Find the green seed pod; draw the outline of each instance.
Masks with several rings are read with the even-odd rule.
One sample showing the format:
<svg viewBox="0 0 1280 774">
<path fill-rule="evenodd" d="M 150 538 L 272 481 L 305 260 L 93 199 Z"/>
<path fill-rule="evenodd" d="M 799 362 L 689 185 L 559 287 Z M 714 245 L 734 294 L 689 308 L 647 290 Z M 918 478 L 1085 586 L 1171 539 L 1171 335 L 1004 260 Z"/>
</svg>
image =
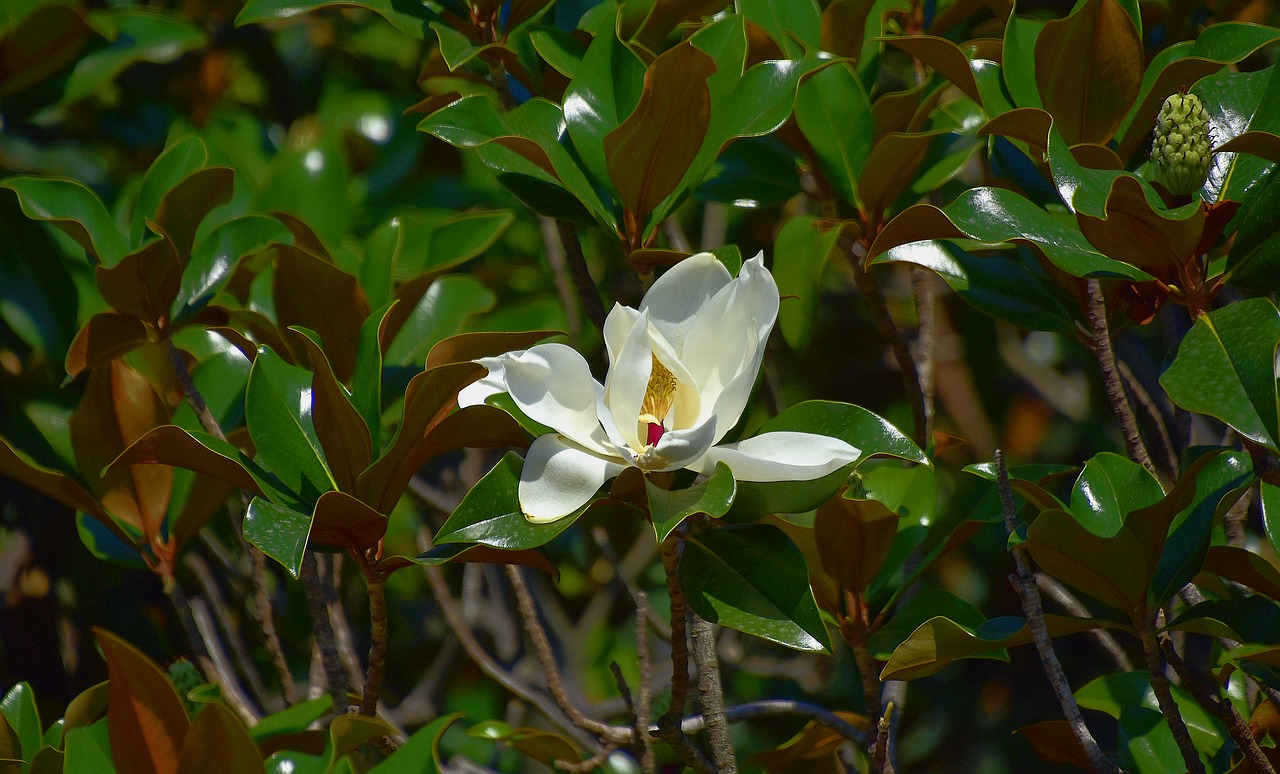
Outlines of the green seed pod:
<svg viewBox="0 0 1280 774">
<path fill-rule="evenodd" d="M 1200 99 L 1193 93 L 1177 93 L 1167 98 L 1162 106 L 1157 119 L 1155 135 L 1150 157 L 1158 181 L 1173 194 L 1192 194 L 1203 186 L 1212 158 L 1210 154 L 1209 116 Z"/>
</svg>

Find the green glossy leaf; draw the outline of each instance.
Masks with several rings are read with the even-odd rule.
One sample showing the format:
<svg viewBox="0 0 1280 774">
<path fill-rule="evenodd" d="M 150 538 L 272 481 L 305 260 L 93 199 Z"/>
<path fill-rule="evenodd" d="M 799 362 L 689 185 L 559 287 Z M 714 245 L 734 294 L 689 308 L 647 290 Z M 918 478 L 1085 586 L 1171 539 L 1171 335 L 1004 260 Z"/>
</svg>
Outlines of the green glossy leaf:
<svg viewBox="0 0 1280 774">
<path fill-rule="evenodd" d="M 646 478 L 645 485 L 650 513 L 658 544 L 662 543 L 673 530 L 689 517 L 700 512 L 715 518 L 723 516 L 732 504 L 736 493 L 736 487 L 731 471 L 724 463 L 717 463 L 715 471 L 707 480 L 685 489 L 667 490 L 655 485 Z"/>
<path fill-rule="evenodd" d="M 198 135 L 188 135 L 173 142 L 153 162 L 143 177 L 134 206 L 130 229 L 130 243 L 135 248 L 140 247 L 148 234 L 147 220 L 154 221 L 162 200 L 166 194 L 184 179 L 204 166 L 208 158 L 207 147 Z"/>
<path fill-rule="evenodd" d="M 182 275 L 181 285 L 173 306 L 174 319 L 181 319 L 198 311 L 208 303 L 221 287 L 241 258 L 257 253 L 274 244 L 293 244 L 293 238 L 288 229 L 276 219 L 264 215 L 248 214 L 233 219 L 216 227 L 195 247 Z"/>
<path fill-rule="evenodd" d="M 770 525 L 742 525 L 719 527 L 687 537 L 680 560 L 680 582 L 691 608 L 704 619 L 802 651 L 828 652 L 830 648 L 828 636 L 809 585 L 802 554 L 782 531 Z"/>
<path fill-rule="evenodd" d="M 434 719 L 416 731 L 385 760 L 369 770 L 369 774 L 439 774 L 443 769 L 439 746 L 444 733 L 461 717 L 462 713 L 453 713 Z"/>
<path fill-rule="evenodd" d="M 1254 481 L 1253 463 L 1246 452 L 1222 451 L 1190 474 L 1194 482 L 1195 491 L 1190 503 L 1183 508 L 1169 526 L 1166 539 L 1151 584 L 1151 599 L 1159 605 L 1171 598 L 1198 574 L 1212 549 L 1210 544 L 1214 529 L 1225 513 Z"/>
<path fill-rule="evenodd" d="M 86 774 L 116 774 L 117 770 L 112 761 L 109 735 L 106 718 L 85 727 L 72 729 L 67 735 L 65 745 L 64 772 L 82 772 Z"/>
<path fill-rule="evenodd" d="M 538 26 L 530 31 L 529 38 L 538 54 L 553 68 L 561 74 L 571 79 L 575 77 L 586 50 L 585 46 L 573 36 L 554 27 Z"/>
<path fill-rule="evenodd" d="M 338 488 L 324 461 L 324 456 L 314 425 L 311 374 L 304 369 L 287 364 L 268 348 L 262 347 L 255 360 L 246 389 L 246 415 L 248 430 L 256 451 L 255 460 L 271 473 L 278 477 L 285 487 L 305 501 L 312 502 L 323 493 Z"/>
<path fill-rule="evenodd" d="M 1151 686 L 1149 673 L 1144 670 L 1103 676 L 1088 683 L 1075 692 L 1076 699 L 1082 708 L 1100 711 L 1119 719 L 1127 713 L 1139 708 L 1159 712 L 1158 700 Z M 1197 750 L 1207 756 L 1212 757 L 1223 744 L 1227 737 L 1221 725 L 1183 688 L 1174 684 L 1170 689 Z"/>
<path fill-rule="evenodd" d="M 297 217 L 311 227 L 324 243 L 330 246 L 340 244 L 350 225 L 352 203 L 347 199 L 350 175 L 342 148 L 335 138 L 320 137 L 309 147 L 290 147 L 275 155 L 260 181 L 253 198 L 254 209 L 261 211 L 282 211 Z M 311 191 L 327 191 L 325 196 L 312 196 Z"/>
<path fill-rule="evenodd" d="M 1280 290 L 1280 177 L 1273 167 L 1263 180 L 1250 191 L 1240 217 L 1238 230 L 1227 260 L 1228 279 L 1232 284 L 1249 291 L 1264 293 Z"/>
<path fill-rule="evenodd" d="M 931 464 L 927 456 L 904 434 L 884 418 L 864 408 L 850 404 L 818 400 L 802 402 L 788 408 L 761 426 L 756 435 L 768 432 L 787 431 L 804 432 L 828 436 L 844 440 L 859 450 L 858 464 L 874 455 L 895 457 L 925 465 Z"/>
<path fill-rule="evenodd" d="M 1280 487 L 1266 482 L 1260 482 L 1260 491 L 1259 498 L 1262 510 L 1264 530 L 1273 548 L 1280 554 Z"/>
<path fill-rule="evenodd" d="M 477 280 L 467 275 L 448 275 L 435 280 L 421 297 L 388 347 L 384 356 L 384 363 L 399 365 L 415 365 L 425 360 L 428 351 L 444 338 L 458 333 L 469 317 L 492 308 L 496 300 L 495 294 Z"/>
<path fill-rule="evenodd" d="M 868 252 L 868 259 L 872 260 L 893 248 L 933 239 L 970 239 L 990 244 L 1013 242 L 1032 245 L 1040 249 L 1053 264 L 1068 274 L 1080 277 L 1119 277 L 1142 281 L 1151 278 L 1144 271 L 1101 254 L 1070 224 L 1056 218 L 1017 193 L 998 188 L 975 188 L 965 192 L 943 209 L 926 204 L 916 205 L 899 214 L 879 233 Z"/>
<path fill-rule="evenodd" d="M 542 546 L 568 528 L 589 506 L 554 522 L 536 524 L 526 519 L 518 499 L 519 472 L 523 466 L 522 457 L 509 451 L 470 491 L 441 527 L 433 540 L 433 544 L 460 543 L 478 543 L 506 550 L 521 550 Z"/>
<path fill-rule="evenodd" d="M 259 720 L 249 731 L 255 741 L 259 742 L 273 735 L 297 733 L 306 729 L 313 723 L 325 717 L 332 709 L 333 701 L 331 696 L 325 695 L 300 702 L 283 710 L 268 715 Z"/>
<path fill-rule="evenodd" d="M 1076 331 L 1078 315 L 1050 282 L 1039 267 L 1027 262 L 1020 254 L 1006 256 L 995 254 L 984 257 L 976 256 L 952 243 L 937 241 L 918 241 L 890 248 L 872 262 L 906 262 L 929 269 L 941 277 L 958 296 L 982 313 L 1025 329 L 1069 333 Z"/>
<path fill-rule="evenodd" d="M 12 686 L 0 700 L 0 712 L 20 743 L 21 759 L 29 761 L 41 746 L 43 732 L 35 697 L 30 685 L 25 682 L 19 682 Z"/>
<path fill-rule="evenodd" d="M 312 417 L 316 435 L 322 449 L 327 467 L 341 492 L 354 492 L 357 477 L 373 460 L 372 438 L 365 421 L 352 403 L 351 395 L 337 380 L 327 358 L 321 349 L 315 333 L 304 328 L 290 328 L 294 338 L 308 354 L 311 361 L 313 374 L 311 383 Z"/>
<path fill-rule="evenodd" d="M 1038 37 L 1047 22 L 1018 16 L 1015 8 L 1011 8 L 1004 30 L 1001 66 L 1000 70 L 1008 93 L 1018 107 L 1044 107 L 1037 83 L 1037 63 L 1035 54 Z M 989 113 L 994 105 L 987 105 Z"/>
<path fill-rule="evenodd" d="M 108 722 L 111 758 L 118 769 L 135 773 L 176 771 L 180 752 L 189 725 L 186 710 L 164 672 L 142 652 L 124 640 L 102 629 L 94 628 L 97 641 L 107 662 L 109 682 Z"/>
<path fill-rule="evenodd" d="M 1210 116 L 1210 130 L 1215 145 L 1221 145 L 1249 130 L 1280 134 L 1280 69 L 1274 65 L 1266 70 L 1249 73 L 1221 73 L 1202 78 L 1191 90 L 1201 98 Z M 1206 201 L 1213 202 L 1225 200 L 1242 201 L 1246 191 L 1258 183 L 1267 172 L 1274 167 L 1274 163 L 1249 154 L 1223 153 L 1215 155 L 1201 194 Z"/>
<path fill-rule="evenodd" d="M 842 63 L 827 67 L 813 75 L 800 86 L 795 104 L 795 115 L 799 127 L 816 154 L 822 175 L 847 204 L 858 203 L 857 181 L 872 147 L 874 123 L 871 112 L 871 104 L 866 90 L 851 66 Z"/>
<path fill-rule="evenodd" d="M 1238 302 L 1200 317 L 1180 343 L 1175 357 L 1159 381 L 1174 402 L 1187 410 L 1216 417 L 1250 440 L 1280 452 L 1280 418 L 1277 414 L 1277 384 L 1274 369 L 1276 347 L 1280 340 L 1280 311 L 1265 297 Z"/>
<path fill-rule="evenodd" d="M 105 715 L 109 699 L 108 682 L 104 681 L 83 691 L 72 700 L 65 711 L 61 728 L 61 741 L 57 744 L 60 748 L 72 730 L 88 726 L 97 721 Z"/>
<path fill-rule="evenodd" d="M 877 660 L 889 661 L 894 650 L 924 624 L 931 619 L 941 616 L 956 624 L 975 630 L 982 626 L 987 620 L 980 609 L 950 592 L 932 588 L 922 590 L 895 608 L 892 616 L 871 634 L 868 645 Z"/>
<path fill-rule="evenodd" d="M 605 147 L 605 137 L 618 128 L 635 109 L 640 100 L 646 71 L 645 64 L 615 35 L 613 25 L 609 25 L 593 38 L 585 53 L 577 76 L 566 89 L 563 101 L 564 119 L 568 134 L 585 167 L 596 180 L 605 183 L 611 179 Z"/>
<path fill-rule="evenodd" d="M 1017 617 L 1004 617 L 987 620 L 976 626 L 963 625 L 941 615 L 928 619 L 911 633 L 893 652 L 879 676 L 882 681 L 891 679 L 910 680 L 929 676 L 939 671 L 953 661 L 968 658 L 1008 659 L 1005 648 L 1032 643 L 1032 636 L 1025 620 Z M 1046 613 L 1044 621 L 1052 638 L 1097 628 L 1114 628 L 1118 625 L 1106 620 L 1069 617 Z"/>
<path fill-rule="evenodd" d="M 772 272 L 780 294 L 787 299 L 781 306 L 778 321 L 784 338 L 794 351 L 803 351 L 810 341 L 822 292 L 822 280 L 827 262 L 842 232 L 839 227 L 822 228 L 822 221 L 810 216 L 800 216 L 788 220 L 779 231 L 774 243 Z"/>
<path fill-rule="evenodd" d="M 174 13 L 150 9 L 120 7 L 89 12 L 90 24 L 111 41 L 110 45 L 87 54 L 77 62 L 68 79 L 61 102 L 68 104 L 89 97 L 132 65 L 143 62 L 161 63 L 170 62 L 186 52 L 204 46 L 208 38 L 200 28 Z"/>
<path fill-rule="evenodd" d="M 1125 519 L 1130 512 L 1153 504 L 1163 497 L 1164 493 L 1155 477 L 1142 466 L 1116 454 L 1104 452 L 1087 461 L 1072 490 L 1070 510 L 1080 524 L 1094 534 L 1104 538 L 1114 536 L 1123 528 Z"/>
<path fill-rule="evenodd" d="M 331 0 L 249 0 L 240 11 L 235 20 L 237 26 L 266 22 L 290 17 L 338 5 L 354 5 L 373 11 L 388 21 L 399 31 L 420 40 L 425 39 L 429 33 L 428 24 L 438 18 L 438 14 L 425 4 L 401 3 L 394 0 L 357 0 L 353 2 L 335 2 Z"/>
<path fill-rule="evenodd" d="M 80 295 L 66 265 L 59 259 L 56 245 L 47 231 L 22 213 L 15 199 L 4 194 L 0 199 L 0 286 L 6 289 L 0 304 L 0 319 L 30 348 L 43 350 L 55 363 L 64 359 L 77 330 Z"/>
<path fill-rule="evenodd" d="M 391 306 L 389 302 L 370 315 L 361 325 L 357 347 L 355 368 L 352 375 L 351 399 L 370 433 L 371 447 L 376 456 L 382 449 L 382 407 L 381 396 L 383 363 L 382 342 L 385 325 Z"/>
<path fill-rule="evenodd" d="M 115 266 L 128 250 L 128 246 L 101 200 L 83 184 L 69 179 L 17 176 L 0 181 L 0 187 L 8 188 L 16 194 L 23 213 L 29 218 L 51 222 L 78 242 L 98 262 L 105 266 Z"/>
<path fill-rule="evenodd" d="M 820 43 L 821 17 L 817 3 L 813 0 L 742 0 L 738 3 L 739 13 L 765 30 L 782 49 L 787 58 L 797 59 L 807 52 L 816 50 Z"/>
<path fill-rule="evenodd" d="M 280 563 L 294 578 L 298 577 L 312 526 L 313 514 L 276 504 L 261 497 L 254 497 L 245 515 L 243 528 L 245 539 L 266 554 Z"/>
</svg>

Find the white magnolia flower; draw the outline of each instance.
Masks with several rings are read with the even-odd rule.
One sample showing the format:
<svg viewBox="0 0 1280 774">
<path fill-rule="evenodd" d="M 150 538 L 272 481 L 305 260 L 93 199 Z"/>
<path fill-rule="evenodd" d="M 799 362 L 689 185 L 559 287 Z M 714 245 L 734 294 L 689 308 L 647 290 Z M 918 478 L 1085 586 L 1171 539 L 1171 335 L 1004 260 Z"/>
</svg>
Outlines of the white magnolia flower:
<svg viewBox="0 0 1280 774">
<path fill-rule="evenodd" d="M 528 417 L 556 431 L 537 438 L 530 447 L 519 482 L 519 503 L 531 522 L 548 522 L 567 516 L 585 504 L 604 483 L 631 465 L 649 473 L 685 469 L 711 474 L 719 461 L 727 464 L 736 480 L 757 482 L 813 480 L 856 460 L 859 451 L 841 439 L 800 432 L 770 432 L 736 443 L 716 445 L 737 422 L 750 396 L 779 307 L 779 292 L 760 255 L 746 262 L 736 280 L 710 252 L 689 257 L 664 273 L 650 288 L 638 310 L 616 304 L 607 317 L 604 332 L 610 366 L 603 386 L 594 379 L 582 355 L 562 344 L 546 344 L 477 361 L 490 370 L 488 376 L 464 389 L 458 397 L 460 406 L 477 405 L 490 396 L 505 392 Z"/>
</svg>

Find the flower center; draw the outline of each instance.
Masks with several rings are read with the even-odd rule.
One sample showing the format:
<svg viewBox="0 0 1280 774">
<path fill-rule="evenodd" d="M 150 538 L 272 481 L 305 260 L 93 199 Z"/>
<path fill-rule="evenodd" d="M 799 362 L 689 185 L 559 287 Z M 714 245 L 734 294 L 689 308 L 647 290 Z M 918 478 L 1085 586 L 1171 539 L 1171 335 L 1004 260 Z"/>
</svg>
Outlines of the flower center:
<svg viewBox="0 0 1280 774">
<path fill-rule="evenodd" d="M 651 446 L 657 444 L 665 430 L 663 423 L 673 404 L 677 382 L 673 374 L 653 354 L 651 373 L 642 404 L 639 421 L 643 427 L 646 443 Z"/>
</svg>

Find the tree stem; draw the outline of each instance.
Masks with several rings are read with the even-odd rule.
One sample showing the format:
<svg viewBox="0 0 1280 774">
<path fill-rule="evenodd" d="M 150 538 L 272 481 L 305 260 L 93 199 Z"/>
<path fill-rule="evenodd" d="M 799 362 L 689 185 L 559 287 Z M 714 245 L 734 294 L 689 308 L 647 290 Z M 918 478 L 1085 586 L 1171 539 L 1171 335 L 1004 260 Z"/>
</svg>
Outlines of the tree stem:
<svg viewBox="0 0 1280 774">
<path fill-rule="evenodd" d="M 1105 302 L 1099 279 L 1087 279 L 1088 307 L 1088 316 L 1095 355 L 1102 374 L 1107 395 L 1112 408 L 1119 422 L 1130 458 L 1154 474 L 1155 469 L 1139 432 L 1135 417 L 1117 367 L 1107 320 Z"/>
<path fill-rule="evenodd" d="M 686 628 L 686 601 L 679 583 L 678 563 L 679 547 L 679 536 L 673 532 L 661 545 L 660 551 L 666 576 L 666 584 L 670 598 L 671 620 L 671 655 L 673 671 L 671 681 L 671 703 L 667 713 L 659 720 L 659 734 L 681 757 L 685 763 L 699 772 L 711 772 L 711 765 L 698 749 L 689 742 L 682 728 L 682 720 L 686 706 L 688 685 L 688 648 Z"/>
<path fill-rule="evenodd" d="M 1106 757 L 1085 722 L 1052 644 L 1047 627 L 1036 581 L 1030 569 L 1025 547 L 1019 543 L 1012 550 L 1016 571 L 1009 579 L 1018 592 L 1028 624 L 1045 672 L 1051 684 L 1065 717 L 1094 770 L 1100 773 L 1119 771 Z M 1015 508 L 1002 450 L 995 451 L 998 491 L 1007 534 L 1013 535 L 1017 528 Z"/>
<path fill-rule="evenodd" d="M 588 317 L 598 330 L 603 331 L 606 314 L 596 285 L 590 274 L 580 241 L 573 225 L 562 221 L 556 223 L 570 273 L 577 288 L 578 296 Z"/>
<path fill-rule="evenodd" d="M 317 559 L 312 551 L 305 551 L 303 558 L 300 574 L 313 627 L 316 648 L 319 652 L 324 673 L 327 693 L 333 698 L 335 715 L 345 713 L 347 705 L 347 679 L 336 644 L 323 589 L 319 575 Z"/>
<path fill-rule="evenodd" d="M 385 591 L 385 574 L 375 568 L 366 571 L 365 576 L 370 608 L 370 627 L 371 641 L 360 709 L 361 714 L 372 717 L 376 714 L 380 690 L 383 682 L 387 650 L 388 622 Z"/>
<path fill-rule="evenodd" d="M 707 736 L 716 770 L 722 774 L 734 774 L 737 770 L 725 712 L 723 690 L 716 651 L 714 625 L 693 613 L 691 617 L 690 627 L 693 645 L 693 655 L 698 671 L 698 686 L 702 711 L 706 721 Z"/>
<path fill-rule="evenodd" d="M 1154 628 L 1150 627 L 1143 632 L 1141 639 L 1152 688 L 1156 696 L 1160 710 L 1168 724 L 1184 760 L 1189 774 L 1205 774 L 1205 769 L 1200 759 L 1185 723 L 1173 697 L 1169 680 L 1165 672 L 1165 662 Z"/>
</svg>

